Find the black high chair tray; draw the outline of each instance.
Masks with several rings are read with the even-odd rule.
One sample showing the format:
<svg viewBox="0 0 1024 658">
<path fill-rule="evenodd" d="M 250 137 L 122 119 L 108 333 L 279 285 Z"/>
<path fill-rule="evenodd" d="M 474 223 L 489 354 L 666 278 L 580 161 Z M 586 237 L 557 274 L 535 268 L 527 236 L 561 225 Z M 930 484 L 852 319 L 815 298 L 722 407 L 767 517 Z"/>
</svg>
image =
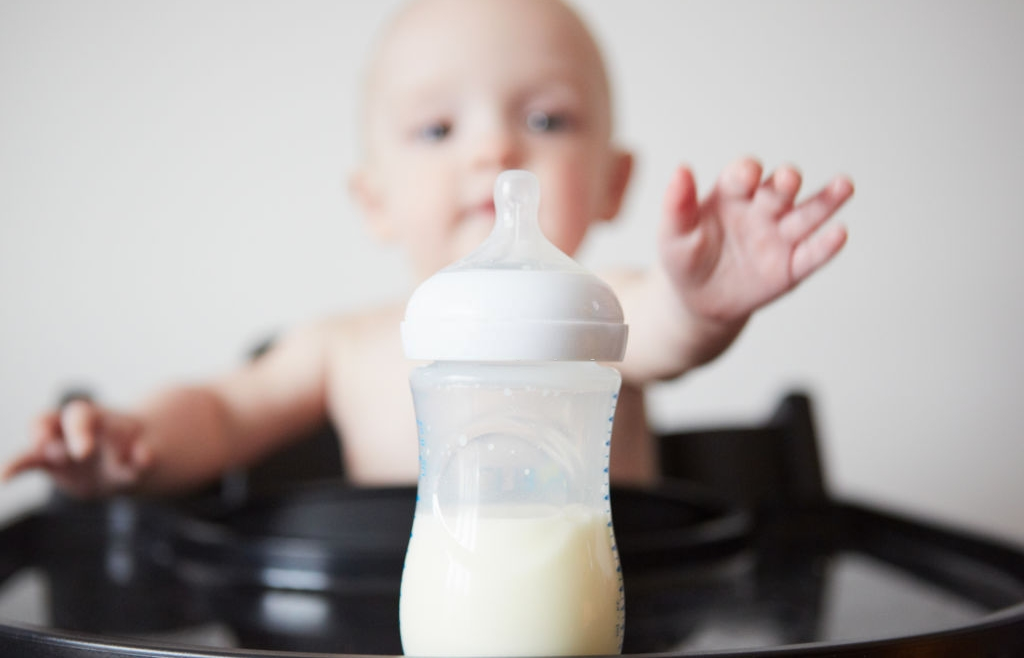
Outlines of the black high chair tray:
<svg viewBox="0 0 1024 658">
<path fill-rule="evenodd" d="M 413 488 L 353 489 L 333 481 L 293 488 L 228 510 L 217 503 L 169 507 L 127 498 L 89 504 L 59 500 L 0 529 L 0 656 L 265 656 L 305 656 L 325 654 L 399 654 L 398 589 L 415 496 Z M 652 490 L 613 489 L 613 515 L 626 584 L 626 654 L 745 656 L 1024 656 L 1024 551 L 852 503 L 826 501 L 819 504 L 770 508 L 749 515 L 694 486 L 676 482 Z"/>
</svg>

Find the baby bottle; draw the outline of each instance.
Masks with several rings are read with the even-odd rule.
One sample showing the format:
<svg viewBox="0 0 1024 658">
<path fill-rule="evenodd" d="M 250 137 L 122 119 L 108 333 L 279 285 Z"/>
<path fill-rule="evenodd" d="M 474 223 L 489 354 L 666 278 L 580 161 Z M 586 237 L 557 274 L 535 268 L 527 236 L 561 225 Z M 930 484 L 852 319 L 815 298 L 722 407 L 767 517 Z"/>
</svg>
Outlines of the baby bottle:
<svg viewBox="0 0 1024 658">
<path fill-rule="evenodd" d="M 505 171 L 495 184 L 496 223 L 488 239 L 470 255 L 423 282 L 409 301 L 401 330 L 407 358 L 434 362 L 414 370 L 410 377 L 418 426 L 419 470 L 415 515 L 401 583 L 400 628 L 404 653 L 419 656 L 534 656 L 621 653 L 624 617 L 623 588 L 611 517 L 608 470 L 613 419 L 621 381 L 619 372 L 596 362 L 622 360 L 627 332 L 620 304 L 609 286 L 570 259 L 543 236 L 536 220 L 540 194 L 538 180 L 526 171 Z"/>
</svg>

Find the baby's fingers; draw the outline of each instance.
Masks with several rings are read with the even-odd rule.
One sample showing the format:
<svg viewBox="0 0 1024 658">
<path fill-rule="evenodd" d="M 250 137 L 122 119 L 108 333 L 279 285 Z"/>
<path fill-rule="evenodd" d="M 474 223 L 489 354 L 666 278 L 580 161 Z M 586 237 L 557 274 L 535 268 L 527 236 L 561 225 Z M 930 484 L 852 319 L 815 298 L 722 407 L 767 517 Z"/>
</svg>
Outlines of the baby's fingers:
<svg viewBox="0 0 1024 658">
<path fill-rule="evenodd" d="M 780 168 L 765 180 L 756 191 L 753 200 L 753 209 L 756 215 L 768 218 L 775 219 L 791 209 L 802 182 L 800 173 L 793 167 L 786 166 Z"/>
<path fill-rule="evenodd" d="M 826 263 L 836 255 L 846 242 L 847 234 L 845 227 L 841 225 L 833 225 L 811 236 L 796 246 L 792 254 L 791 267 L 791 276 L 794 283 L 800 282 Z"/>
<path fill-rule="evenodd" d="M 6 481 L 25 471 L 42 468 L 54 468 L 66 464 L 69 460 L 67 450 L 63 440 L 61 432 L 60 417 L 58 412 L 48 412 L 39 416 L 33 421 L 30 431 L 31 443 L 32 447 L 3 466 L 0 470 L 0 481 Z"/>
<path fill-rule="evenodd" d="M 675 236 L 689 233 L 697 227 L 700 217 L 697 196 L 696 185 L 692 172 L 686 167 L 679 167 L 673 176 L 666 191 L 663 204 L 664 220 L 662 227 L 663 239 L 669 239 Z"/>
<path fill-rule="evenodd" d="M 20 474 L 29 470 L 46 468 L 50 463 L 42 449 L 33 449 L 22 454 L 6 464 L 0 474 L 0 481 L 7 481 Z"/>
<path fill-rule="evenodd" d="M 749 201 L 753 196 L 761 181 L 763 170 L 761 163 L 755 159 L 747 157 L 739 159 L 729 164 L 723 171 L 719 178 L 713 195 L 717 195 L 723 200 Z"/>
<path fill-rule="evenodd" d="M 92 404 L 83 400 L 73 400 L 64 406 L 60 413 L 60 421 L 62 432 L 71 459 L 81 461 L 90 457 L 96 449 L 97 435 L 101 419 L 101 412 Z"/>
<path fill-rule="evenodd" d="M 130 465 L 135 461 L 136 447 L 142 427 L 135 418 L 110 411 L 83 400 L 76 400 L 65 405 L 60 415 L 60 420 L 64 438 L 70 457 L 77 461 L 85 461 L 100 452 L 106 455 L 113 455 L 121 464 Z"/>
<path fill-rule="evenodd" d="M 118 463 L 129 468 L 135 468 L 147 465 L 151 457 L 148 447 L 141 439 L 142 424 L 134 417 L 113 412 L 105 411 L 102 416 L 100 425 L 102 440 L 107 444 L 105 452 L 112 454 Z"/>
<path fill-rule="evenodd" d="M 32 448 L 26 451 L 5 465 L 0 472 L 0 481 L 6 481 L 24 472 L 35 469 L 43 469 L 51 472 L 67 467 L 71 462 L 67 448 L 60 437 L 47 433 L 40 427 L 44 419 L 37 423 L 36 435 Z"/>
<path fill-rule="evenodd" d="M 852 195 L 854 190 L 852 183 L 848 179 L 840 177 L 834 180 L 814 196 L 798 205 L 779 221 L 779 230 L 782 236 L 793 243 L 797 243 L 808 237 L 830 218 Z"/>
</svg>

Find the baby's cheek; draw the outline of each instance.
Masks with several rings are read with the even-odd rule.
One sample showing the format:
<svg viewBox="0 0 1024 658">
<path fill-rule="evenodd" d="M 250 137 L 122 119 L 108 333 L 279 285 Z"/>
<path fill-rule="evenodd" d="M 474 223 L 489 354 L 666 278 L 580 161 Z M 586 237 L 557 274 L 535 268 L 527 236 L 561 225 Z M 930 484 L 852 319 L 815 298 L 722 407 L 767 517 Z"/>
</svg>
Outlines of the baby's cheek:
<svg viewBox="0 0 1024 658">
<path fill-rule="evenodd" d="M 549 204 L 547 212 L 542 214 L 540 221 L 541 228 L 545 236 L 561 250 L 569 255 L 573 255 L 582 241 L 586 233 L 588 222 L 584 213 L 580 212 L 582 208 L 567 198 L 559 205 Z"/>
<path fill-rule="evenodd" d="M 540 222 L 545 235 L 561 249 L 572 256 L 585 236 L 595 212 L 592 191 L 586 183 L 587 179 L 586 172 L 579 170 L 562 171 L 557 185 L 552 186 L 551 193 L 546 194 L 542 191 Z"/>
<path fill-rule="evenodd" d="M 475 218 L 469 221 L 462 227 L 456 240 L 457 253 L 455 255 L 456 258 L 461 258 L 469 253 L 483 242 L 489 236 L 493 229 L 494 221 L 481 218 Z"/>
</svg>

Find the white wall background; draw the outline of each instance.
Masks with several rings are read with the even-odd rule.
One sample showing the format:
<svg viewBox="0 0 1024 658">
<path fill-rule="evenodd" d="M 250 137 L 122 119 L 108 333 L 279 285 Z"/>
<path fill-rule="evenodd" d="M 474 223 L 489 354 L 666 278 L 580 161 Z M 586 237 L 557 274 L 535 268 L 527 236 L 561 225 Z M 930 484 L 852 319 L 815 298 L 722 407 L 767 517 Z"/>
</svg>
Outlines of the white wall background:
<svg viewBox="0 0 1024 658">
<path fill-rule="evenodd" d="M 639 169 L 622 219 L 593 236 L 580 258 L 591 267 L 650 262 L 662 190 L 676 162 L 692 163 L 705 189 L 729 160 L 750 152 L 767 164 L 797 163 L 811 187 L 842 171 L 852 175 L 859 191 L 840 217 L 852 231 L 848 249 L 813 281 L 757 316 L 734 349 L 714 365 L 656 391 L 655 421 L 661 426 L 746 421 L 764 417 L 787 387 L 807 386 L 815 397 L 831 485 L 837 491 L 1024 542 L 1024 447 L 1022 301 L 1024 226 L 1024 4 L 1015 0 L 661 1 L 588 0 L 579 4 L 606 48 L 617 93 L 620 137 L 638 153 Z M 371 36 L 396 2 L 177 2 L 0 0 L 0 460 L 26 444 L 28 421 L 67 385 L 88 384 L 110 403 L 128 404 L 160 384 L 207 375 L 231 364 L 261 336 L 307 317 L 347 309 L 402 294 L 408 283 L 400 255 L 370 242 L 342 184 L 354 161 L 356 82 Z M 46 491 L 42 477 L 28 475 L 0 488 L 0 515 L 33 505 Z"/>
</svg>

